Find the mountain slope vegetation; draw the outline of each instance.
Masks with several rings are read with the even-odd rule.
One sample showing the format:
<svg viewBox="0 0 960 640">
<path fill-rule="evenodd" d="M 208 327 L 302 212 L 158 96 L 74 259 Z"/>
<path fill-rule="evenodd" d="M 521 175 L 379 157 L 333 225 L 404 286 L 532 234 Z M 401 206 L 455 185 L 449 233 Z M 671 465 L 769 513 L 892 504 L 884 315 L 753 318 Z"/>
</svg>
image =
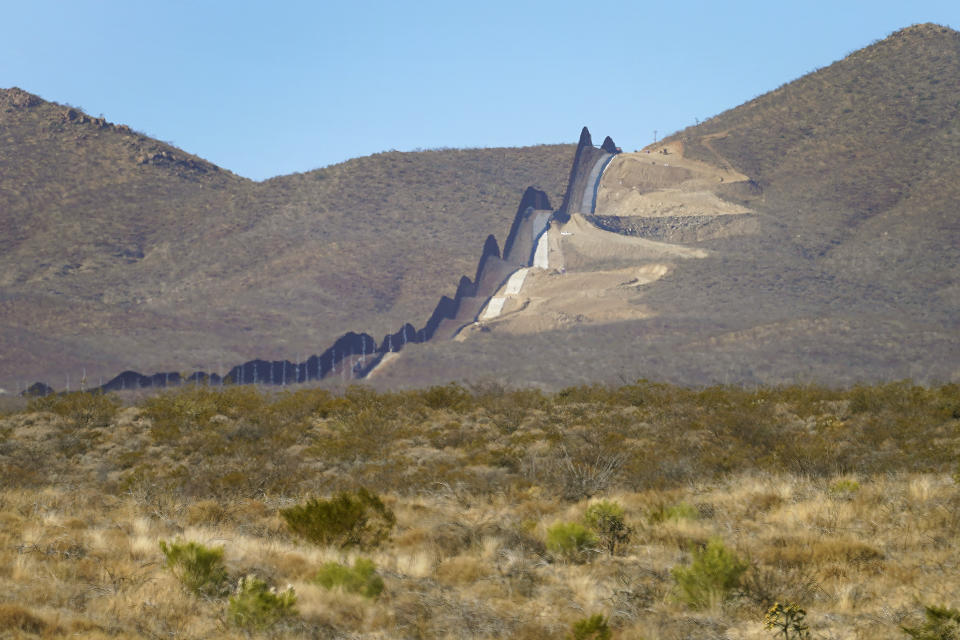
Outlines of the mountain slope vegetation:
<svg viewBox="0 0 960 640">
<path fill-rule="evenodd" d="M 524 188 L 537 184 L 559 201 L 574 147 L 559 145 L 512 149 L 435 150 L 411 153 L 387 152 L 312 171 L 254 183 L 174 147 L 68 106 L 50 103 L 17 88 L 0 92 L 0 260 L 0 380 L 52 379 L 62 388 L 65 371 L 110 376 L 127 367 L 155 370 L 231 364 L 255 357 L 278 357 L 322 351 L 336 337 L 351 328 L 381 335 L 407 321 L 422 323 L 442 294 L 453 294 L 460 276 L 473 271 L 486 234 L 506 232 Z"/>
</svg>

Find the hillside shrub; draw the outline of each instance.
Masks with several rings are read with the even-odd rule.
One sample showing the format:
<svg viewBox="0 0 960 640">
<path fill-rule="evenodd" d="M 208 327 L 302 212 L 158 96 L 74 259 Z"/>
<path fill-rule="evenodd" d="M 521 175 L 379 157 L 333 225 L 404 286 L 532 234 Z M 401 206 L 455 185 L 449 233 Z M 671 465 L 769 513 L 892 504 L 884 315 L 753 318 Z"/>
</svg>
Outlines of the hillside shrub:
<svg viewBox="0 0 960 640">
<path fill-rule="evenodd" d="M 229 597 L 228 616 L 235 625 L 243 628 L 261 630 L 268 628 L 283 620 L 297 615 L 296 605 L 297 597 L 292 587 L 280 592 L 255 576 L 249 575 L 240 579 L 234 595 Z"/>
<path fill-rule="evenodd" d="M 292 532 L 320 546 L 334 546 L 343 548 L 355 546 L 364 549 L 374 548 L 387 538 L 396 522 L 395 516 L 379 497 L 361 487 L 356 493 L 342 492 L 329 500 L 311 499 L 303 504 L 281 510 L 281 515 Z"/>
<path fill-rule="evenodd" d="M 605 617 L 600 614 L 595 614 L 587 618 L 581 619 L 573 624 L 571 634 L 568 635 L 568 640 L 609 640 L 612 636 L 612 632 Z"/>
<path fill-rule="evenodd" d="M 269 414 L 267 396 L 253 385 L 218 387 L 189 384 L 146 398 L 142 404 L 144 415 L 151 422 L 151 435 L 155 441 L 163 442 L 176 440 L 186 433 L 190 433 L 207 427 L 214 416 L 221 415 L 236 419 L 241 417 L 248 423 L 262 422 Z"/>
<path fill-rule="evenodd" d="M 584 524 L 592 530 L 599 539 L 600 544 L 612 555 L 616 553 L 617 548 L 628 543 L 633 531 L 625 522 L 623 508 L 617 503 L 604 500 L 589 506 L 584 515 L 583 520 Z"/>
<path fill-rule="evenodd" d="M 810 639 L 809 626 L 805 623 L 806 611 L 796 604 L 790 603 L 782 604 L 778 602 L 771 607 L 765 616 L 764 623 L 765 628 L 774 632 L 773 637 L 785 640 L 806 640 Z"/>
<path fill-rule="evenodd" d="M 648 521 L 653 524 L 671 521 L 675 522 L 683 519 L 692 520 L 698 519 L 699 513 L 696 507 L 685 502 L 681 502 L 673 505 L 667 505 L 661 502 L 648 513 Z"/>
<path fill-rule="evenodd" d="M 573 522 L 559 523 L 549 528 L 546 533 L 546 544 L 547 550 L 554 554 L 572 561 L 583 561 L 589 552 L 597 546 L 598 541 L 595 535 L 581 524 Z"/>
<path fill-rule="evenodd" d="M 434 410 L 446 409 L 454 412 L 461 413 L 472 408 L 474 400 L 472 393 L 455 383 L 451 383 L 443 386 L 435 386 L 419 393 L 422 400 L 427 407 Z"/>
<path fill-rule="evenodd" d="M 168 542 L 161 540 L 159 546 L 165 558 L 165 565 L 193 595 L 213 597 L 226 595 L 228 576 L 223 563 L 224 547 L 210 548 L 195 542 Z"/>
<path fill-rule="evenodd" d="M 332 562 L 324 564 L 315 577 L 313 581 L 329 590 L 338 588 L 348 593 L 354 593 L 369 598 L 377 598 L 382 592 L 384 588 L 383 579 L 375 573 L 375 566 L 372 560 L 364 558 L 357 558 L 352 568 L 340 563 Z"/>
<path fill-rule="evenodd" d="M 364 407 L 352 412 L 344 412 L 329 423 L 329 429 L 309 449 L 309 453 L 329 462 L 353 465 L 359 462 L 367 463 L 381 460 L 388 455 L 390 445 L 395 438 L 401 437 L 404 419 L 392 416 L 374 407 Z M 408 421 L 411 417 L 404 416 Z"/>
<path fill-rule="evenodd" d="M 31 610 L 27 609 L 20 605 L 11 603 L 2 603 L 0 607 L 0 629 L 8 629 L 2 636 L 15 638 L 26 637 L 49 637 L 48 632 L 55 630 L 43 619 L 33 614 Z M 17 632 L 31 635 L 25 636 Z"/>
<path fill-rule="evenodd" d="M 960 610 L 952 608 L 937 606 L 925 606 L 925 620 L 922 625 L 915 627 L 900 627 L 909 636 L 917 640 L 960 640 Z"/>
<path fill-rule="evenodd" d="M 840 498 L 850 498 L 860 490 L 860 484 L 855 480 L 844 478 L 831 483 L 828 489 L 828 493 L 832 496 Z"/>
<path fill-rule="evenodd" d="M 61 416 L 73 422 L 74 426 L 81 428 L 99 428 L 108 426 L 113 419 L 120 405 L 113 395 L 105 394 L 99 391 L 95 392 L 80 391 L 61 395 L 55 394 L 31 399 L 28 404 L 28 411 L 48 411 Z"/>
<path fill-rule="evenodd" d="M 679 599 L 692 608 L 699 609 L 716 605 L 728 600 L 739 585 L 742 576 L 749 565 L 739 558 L 736 553 L 726 548 L 720 539 L 713 538 L 709 541 L 705 547 L 693 552 L 693 561 L 689 567 L 676 566 L 672 572 L 677 588 Z"/>
<path fill-rule="evenodd" d="M 559 476 L 559 482 L 563 498 L 570 501 L 576 501 L 603 493 L 614 483 L 620 472 L 625 460 L 623 455 L 609 451 L 601 451 L 592 456 L 586 451 L 575 452 L 573 457 L 565 447 L 561 447 L 559 454 L 555 461 L 556 467 L 554 473 Z"/>
</svg>

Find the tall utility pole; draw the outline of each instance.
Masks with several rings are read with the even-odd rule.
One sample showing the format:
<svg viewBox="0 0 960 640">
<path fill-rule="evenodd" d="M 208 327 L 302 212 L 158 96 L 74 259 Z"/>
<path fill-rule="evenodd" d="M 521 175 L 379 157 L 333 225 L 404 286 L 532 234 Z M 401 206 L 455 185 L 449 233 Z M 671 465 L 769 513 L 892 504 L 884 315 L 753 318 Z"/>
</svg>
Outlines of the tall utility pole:
<svg viewBox="0 0 960 640">
<path fill-rule="evenodd" d="M 656 130 L 653 131 L 654 137 L 654 143 L 655 145 L 657 141 L 657 137 L 658 131 Z"/>
</svg>

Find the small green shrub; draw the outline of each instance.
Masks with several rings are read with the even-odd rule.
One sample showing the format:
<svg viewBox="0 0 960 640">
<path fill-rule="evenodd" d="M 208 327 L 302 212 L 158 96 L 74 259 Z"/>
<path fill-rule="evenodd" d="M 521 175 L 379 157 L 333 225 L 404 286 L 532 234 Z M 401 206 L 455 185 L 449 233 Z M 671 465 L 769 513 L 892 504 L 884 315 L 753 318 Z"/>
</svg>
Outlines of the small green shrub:
<svg viewBox="0 0 960 640">
<path fill-rule="evenodd" d="M 342 492 L 330 500 L 311 499 L 304 504 L 281 510 L 281 514 L 292 532 L 316 544 L 323 546 L 330 545 L 342 548 L 354 546 L 364 549 L 374 548 L 387 538 L 396 522 L 395 514 L 387 508 L 379 497 L 361 487 L 356 493 Z"/>
<path fill-rule="evenodd" d="M 676 566 L 672 572 L 677 586 L 679 599 L 692 608 L 703 608 L 724 602 L 729 599 L 735 589 L 739 586 L 741 577 L 748 568 L 748 564 L 739 558 L 735 552 L 727 549 L 719 539 L 710 539 L 705 548 L 693 551 L 693 561 L 689 567 Z"/>
<path fill-rule="evenodd" d="M 613 556 L 618 547 L 629 542 L 633 530 L 626 525 L 623 508 L 617 503 L 603 500 L 592 505 L 586 510 L 583 519 L 584 524 L 592 530 L 598 537 L 601 545 Z"/>
<path fill-rule="evenodd" d="M 193 542 L 168 542 L 161 540 L 159 546 L 165 557 L 166 566 L 193 595 L 213 597 L 226 595 L 228 576 L 223 563 L 223 547 L 212 548 Z"/>
<path fill-rule="evenodd" d="M 596 536 L 589 530 L 579 523 L 573 522 L 569 523 L 559 523 L 547 529 L 546 542 L 546 548 L 552 553 L 570 560 L 579 561 L 583 560 L 586 556 L 598 543 Z"/>
<path fill-rule="evenodd" d="M 678 521 L 684 519 L 693 520 L 699 518 L 699 513 L 696 507 L 685 502 L 681 502 L 674 505 L 667 505 L 663 503 L 658 504 L 648 515 L 648 520 L 651 524 L 655 524 L 670 521 Z"/>
<path fill-rule="evenodd" d="M 568 635 L 568 640 L 609 640 L 612 636 L 612 632 L 605 617 L 599 614 L 595 614 L 587 618 L 581 619 L 573 624 L 571 634 Z"/>
<path fill-rule="evenodd" d="M 832 483 L 829 487 L 829 491 L 830 495 L 838 497 L 850 497 L 860 490 L 860 484 L 856 480 L 846 479 L 841 479 Z"/>
<path fill-rule="evenodd" d="M 924 606 L 926 619 L 923 624 L 917 627 L 901 627 L 906 634 L 917 640 L 960 640 L 960 610 L 945 607 L 933 606 Z"/>
<path fill-rule="evenodd" d="M 783 638 L 783 640 L 806 640 L 810 639 L 809 626 L 805 623 L 806 611 L 798 605 L 791 603 L 782 604 L 778 602 L 771 607 L 765 616 L 764 623 L 765 629 L 774 631 L 774 638 Z"/>
<path fill-rule="evenodd" d="M 297 598 L 294 590 L 290 588 L 282 592 L 278 592 L 263 581 L 251 575 L 240 579 L 235 594 L 229 598 L 228 613 L 230 620 L 237 626 L 249 629 L 265 629 L 283 620 L 298 615 L 295 606 Z"/>
<path fill-rule="evenodd" d="M 384 588 L 383 579 L 375 573 L 375 566 L 372 560 L 357 557 L 352 568 L 342 564 L 334 562 L 324 564 L 313 580 L 328 590 L 338 588 L 346 592 L 359 594 L 369 598 L 377 598 L 382 592 Z"/>
</svg>

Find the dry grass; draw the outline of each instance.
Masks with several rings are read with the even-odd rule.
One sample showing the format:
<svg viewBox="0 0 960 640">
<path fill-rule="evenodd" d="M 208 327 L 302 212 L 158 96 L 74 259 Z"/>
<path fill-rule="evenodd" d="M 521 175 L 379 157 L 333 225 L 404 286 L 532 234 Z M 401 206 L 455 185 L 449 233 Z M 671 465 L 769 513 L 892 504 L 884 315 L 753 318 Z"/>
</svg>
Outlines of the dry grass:
<svg viewBox="0 0 960 640">
<path fill-rule="evenodd" d="M 229 623 L 226 599 L 192 597 L 163 566 L 159 540 L 182 539 L 225 548 L 226 568 L 233 581 L 252 572 L 280 589 L 292 584 L 298 595 L 298 618 L 264 632 L 274 637 L 427 638 L 561 638 L 577 620 L 599 612 L 608 617 L 617 638 L 767 638 L 760 621 L 773 600 L 795 601 L 806 609 L 816 638 L 900 638 L 899 625 L 919 622 L 923 605 L 960 603 L 960 574 L 957 569 L 960 491 L 953 478 L 960 421 L 955 387 L 928 389 L 903 385 L 836 391 L 808 388 L 687 390 L 643 383 L 618 389 L 578 388 L 555 394 L 443 388 L 400 394 L 379 394 L 355 389 L 340 397 L 316 390 L 270 397 L 239 390 L 182 389 L 80 426 L 91 414 L 77 397 L 37 406 L 0 420 L 0 594 L 0 622 L 9 637 L 242 637 L 245 632 Z M 389 542 L 363 555 L 373 560 L 387 587 L 379 600 L 320 588 L 311 579 L 325 562 L 353 563 L 358 553 L 312 546 L 289 534 L 278 511 L 308 496 L 362 483 L 380 492 L 399 520 Z M 732 600 L 694 611 L 677 599 L 671 569 L 689 562 L 693 549 L 717 537 L 751 564 Z M 559 522 L 577 522 L 598 498 L 620 503 L 634 535 L 615 556 L 598 549 L 573 563 L 546 551 L 546 529 Z M 590 495 L 565 500 L 564 457 L 586 464 L 615 450 L 624 458 L 616 478 Z M 343 435 L 347 429 L 374 406 L 384 441 L 376 451 Z M 175 417 L 179 426 L 175 436 L 161 426 Z M 784 464 L 783 445 L 788 445 L 796 464 Z M 206 474 L 236 480 L 212 482 Z"/>
<path fill-rule="evenodd" d="M 309 632 L 325 637 L 349 633 L 356 637 L 505 637 L 525 626 L 525 633 L 549 637 L 583 617 L 599 611 L 613 619 L 619 637 L 713 637 L 718 630 L 732 637 L 761 637 L 757 623 L 772 600 L 787 598 L 805 607 L 818 637 L 901 638 L 898 625 L 916 619 L 920 602 L 956 603 L 960 595 L 960 578 L 955 570 L 958 488 L 947 475 L 901 474 L 865 479 L 853 497 L 831 494 L 828 481 L 794 476 L 732 475 L 723 480 L 673 492 L 667 496 L 618 493 L 639 533 L 623 555 L 596 554 L 588 564 L 569 564 L 538 553 L 537 543 L 527 544 L 522 518 L 524 507 L 505 497 L 472 498 L 470 507 L 497 512 L 499 525 L 452 554 L 440 541 L 447 528 L 462 519 L 463 507 L 435 495 L 395 499 L 400 522 L 394 540 L 372 555 L 387 584 L 386 593 L 377 601 L 322 589 L 310 583 L 311 572 L 330 559 L 351 562 L 353 557 L 284 538 L 250 535 L 237 525 L 217 519 L 192 525 L 199 502 L 177 502 L 165 515 L 130 494 L 106 501 L 86 490 L 14 489 L 0 493 L 3 508 L 2 619 L 24 637 L 66 637 L 80 629 L 127 637 L 177 634 L 181 637 L 237 637 L 243 633 L 224 624 L 224 601 L 193 599 L 162 567 L 158 541 L 175 536 L 225 546 L 231 576 L 255 572 L 281 587 L 291 583 L 299 596 L 300 621 L 280 635 Z M 700 612 L 689 611 L 672 596 L 671 568 L 685 562 L 690 544 L 717 535 L 752 563 L 744 592 L 730 603 Z M 641 503 L 661 497 L 695 502 L 707 513 L 693 524 L 680 522 L 649 524 Z M 769 485 L 792 496 L 758 514 L 754 498 Z M 563 518 L 587 504 L 543 503 L 544 519 Z M 233 521 L 248 509 L 238 501 L 221 505 Z M 910 497 L 918 483 L 932 488 L 925 501 Z M 269 528 L 274 515 L 267 513 L 252 524 Z"/>
</svg>

